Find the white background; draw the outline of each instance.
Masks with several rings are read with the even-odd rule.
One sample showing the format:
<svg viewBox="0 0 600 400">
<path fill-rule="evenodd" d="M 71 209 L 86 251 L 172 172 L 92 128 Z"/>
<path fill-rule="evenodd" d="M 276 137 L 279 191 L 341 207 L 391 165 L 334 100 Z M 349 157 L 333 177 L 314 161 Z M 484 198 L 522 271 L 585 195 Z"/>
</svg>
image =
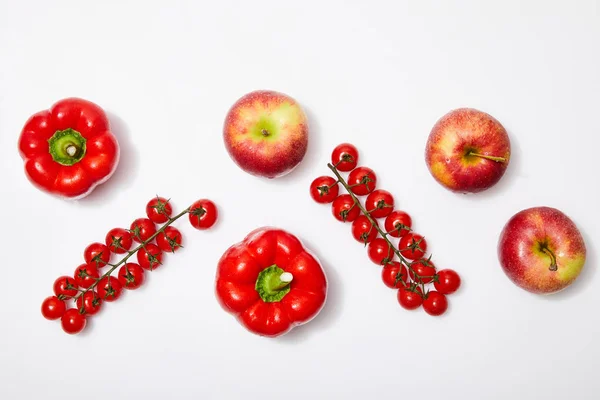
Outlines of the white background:
<svg viewBox="0 0 600 400">
<path fill-rule="evenodd" d="M 250 1 L 246 2 L 120 1 L 0 1 L 0 129 L 2 285 L 0 289 L 0 399 L 135 399 L 355 399 L 369 398 L 522 399 L 597 398 L 600 343 L 598 252 L 598 147 L 600 100 L 600 5 L 599 1 L 397 2 Z M 450 297 L 451 309 L 441 319 L 402 310 L 359 244 L 350 236 L 350 227 L 333 220 L 328 206 L 318 205 L 307 195 L 311 179 L 327 173 L 326 163 L 335 144 L 350 140 L 360 149 L 362 163 L 377 171 L 381 187 L 393 192 L 398 206 L 412 214 L 416 231 L 426 235 L 438 266 L 457 269 L 465 282 L 459 293 Z M 186 249 L 167 257 L 165 266 L 149 276 L 145 287 L 105 306 L 80 336 L 64 335 L 58 322 L 45 321 L 39 311 L 41 301 L 52 292 L 54 278 L 75 271 L 87 243 L 104 239 L 105 232 L 143 215 L 145 203 L 156 194 L 171 197 L 177 211 L 204 196 L 212 199 L 220 206 L 221 218 L 214 230 L 200 233 L 181 220 Z M 248 333 L 218 306 L 213 291 L 216 262 L 225 249 L 256 227 L 274 225 L 296 234 L 322 261 L 330 282 L 328 302 L 318 318 L 281 339 L 266 339 Z M 67 96 L 80 96 L 100 104 L 108 113 L 123 152 L 117 175 L 87 198 L 73 203 L 43 194 L 26 180 L 16 146 L 20 129 L 30 115 Z M 578 224 L 588 245 L 588 262 L 579 280 L 565 292 L 548 297 L 532 296 L 508 282 L 497 261 L 496 246 L 501 227 L 516 211 L 539 204 L 560 208 Z M 310 145 L 304 161 L 291 175 L 270 181 L 247 176 L 229 158 L 221 141 L 224 114 L 237 98 L 253 89 L 275 89 L 291 95 L 305 108 L 310 120 Z M 452 194 L 436 183 L 427 171 L 423 155 L 427 135 L 437 119 L 451 109 L 463 106 L 475 107 L 496 116 L 508 130 L 512 143 L 512 162 L 500 184 L 475 197 Z"/>
</svg>

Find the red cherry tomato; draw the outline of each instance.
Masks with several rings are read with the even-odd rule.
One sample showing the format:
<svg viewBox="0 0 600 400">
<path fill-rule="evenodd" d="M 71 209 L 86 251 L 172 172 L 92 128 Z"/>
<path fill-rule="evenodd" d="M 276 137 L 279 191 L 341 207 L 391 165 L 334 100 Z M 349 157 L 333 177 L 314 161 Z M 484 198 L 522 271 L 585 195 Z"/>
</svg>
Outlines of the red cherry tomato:
<svg viewBox="0 0 600 400">
<path fill-rule="evenodd" d="M 397 261 L 393 261 L 385 265 L 382 269 L 382 279 L 385 285 L 391 288 L 403 288 L 404 286 L 403 282 L 406 283 L 408 278 L 405 266 L 401 264 Z"/>
<path fill-rule="evenodd" d="M 86 263 L 92 263 L 98 268 L 105 266 L 110 260 L 111 254 L 109 249 L 106 245 L 101 243 L 95 242 L 86 247 L 84 251 L 84 258 Z"/>
<path fill-rule="evenodd" d="M 332 164 L 340 171 L 349 171 L 353 170 L 356 166 L 358 161 L 358 152 L 357 148 L 353 145 L 348 143 L 343 143 L 334 148 L 332 154 Z"/>
<path fill-rule="evenodd" d="M 126 253 L 131 247 L 133 243 L 132 237 L 129 231 L 122 228 L 114 228 L 109 231 L 106 236 L 105 241 L 106 244 L 112 252 L 119 254 Z"/>
<path fill-rule="evenodd" d="M 372 262 L 378 265 L 382 265 L 388 262 L 393 260 L 394 256 L 394 252 L 385 239 L 381 238 L 376 238 L 370 242 L 368 246 L 368 255 Z"/>
<path fill-rule="evenodd" d="M 182 236 L 178 229 L 171 226 L 168 227 L 156 237 L 156 242 L 158 246 L 162 251 L 169 252 L 173 252 L 173 253 L 181 248 Z"/>
<path fill-rule="evenodd" d="M 59 299 L 55 296 L 48 296 L 43 302 L 41 308 L 42 315 L 49 320 L 54 320 L 58 319 L 62 317 L 66 310 L 66 306 L 64 301 Z"/>
<path fill-rule="evenodd" d="M 80 313 L 78 309 L 72 308 L 67 310 L 64 314 L 61 319 L 61 323 L 63 331 L 69 334 L 76 334 L 80 332 L 85 328 L 86 324 L 86 320 L 85 316 Z"/>
<path fill-rule="evenodd" d="M 370 242 L 377 237 L 378 233 L 377 229 L 372 225 L 368 218 L 364 215 L 360 215 L 352 222 L 352 234 L 355 239 L 361 243 L 366 244 Z"/>
<path fill-rule="evenodd" d="M 427 259 L 420 259 L 411 263 L 411 267 L 410 276 L 412 280 L 418 283 L 429 283 L 433 281 L 435 276 L 436 272 L 435 266 L 433 262 Z M 418 275 L 416 277 L 415 273 Z"/>
<path fill-rule="evenodd" d="M 75 296 L 77 293 L 77 285 L 76 281 L 72 278 L 67 276 L 62 276 L 57 278 L 53 285 L 54 292 L 56 296 L 71 297 Z"/>
<path fill-rule="evenodd" d="M 140 249 L 137 253 L 137 257 L 139 265 L 143 268 L 147 270 L 153 270 L 157 268 L 162 265 L 162 260 L 163 254 L 161 249 L 155 244 L 150 243 L 144 246 L 146 247 Z"/>
<path fill-rule="evenodd" d="M 427 250 L 427 243 L 425 239 L 421 235 L 411 232 L 401 237 L 398 247 L 402 256 L 410 260 L 414 260 L 422 258 Z"/>
<path fill-rule="evenodd" d="M 93 285 L 99 277 L 99 273 L 98 270 L 94 264 L 82 264 L 76 269 L 74 273 L 74 277 L 75 281 L 79 287 L 86 289 Z"/>
<path fill-rule="evenodd" d="M 400 305 L 404 308 L 408 310 L 413 310 L 419 307 L 423 303 L 422 290 L 418 286 L 410 285 L 411 286 L 400 288 L 398 291 L 397 297 Z"/>
<path fill-rule="evenodd" d="M 375 188 L 377 179 L 376 175 L 373 170 L 367 167 L 358 167 L 350 172 L 347 182 L 352 192 L 357 195 L 366 195 L 372 192 Z"/>
<path fill-rule="evenodd" d="M 135 263 L 127 263 L 119 269 L 118 275 L 118 279 L 121 285 L 126 289 L 134 290 L 141 286 L 144 281 L 144 271 L 141 266 Z"/>
<path fill-rule="evenodd" d="M 149 219 L 155 223 L 160 224 L 164 223 L 168 221 L 172 213 L 172 207 L 168 200 L 162 197 L 156 197 L 149 201 L 146 206 L 146 212 Z"/>
<path fill-rule="evenodd" d="M 134 241 L 141 243 L 147 240 L 156 233 L 156 227 L 153 221 L 147 218 L 139 218 L 134 220 L 130 227 L 130 233 Z"/>
<path fill-rule="evenodd" d="M 410 216 L 406 213 L 402 211 L 396 210 L 390 213 L 387 217 L 385 221 L 385 229 L 391 236 L 396 237 L 400 237 L 405 235 L 409 232 L 412 225 L 412 220 Z"/>
<path fill-rule="evenodd" d="M 118 280 L 118 279 L 112 276 L 108 276 L 101 279 L 96 287 L 97 292 L 101 299 L 105 301 L 111 302 L 118 299 L 120 297 L 122 290 L 122 286 Z"/>
<path fill-rule="evenodd" d="M 374 191 L 368 195 L 365 201 L 365 207 L 372 217 L 377 218 L 382 218 L 388 216 L 393 210 L 394 204 L 394 200 L 392 194 L 385 190 L 379 189 Z"/>
<path fill-rule="evenodd" d="M 423 302 L 423 307 L 426 312 L 430 315 L 434 316 L 438 316 L 442 314 L 447 310 L 448 306 L 447 299 L 445 295 L 436 291 L 430 291 Z"/>
<path fill-rule="evenodd" d="M 332 206 L 332 212 L 335 218 L 343 222 L 351 222 L 355 220 L 360 214 L 360 210 L 358 206 L 356 206 L 352 198 L 349 194 L 344 194 L 339 196 L 333 201 Z"/>
<path fill-rule="evenodd" d="M 337 181 L 333 178 L 329 176 L 322 176 L 317 178 L 311 183 L 310 188 L 310 194 L 313 199 L 318 203 L 330 203 L 338 196 L 339 192 L 339 186 Z"/>
<path fill-rule="evenodd" d="M 437 291 L 443 294 L 451 294 L 457 291 L 460 286 L 461 282 L 460 276 L 453 270 L 449 269 L 444 269 L 437 272 L 438 279 L 433 283 Z"/>
<path fill-rule="evenodd" d="M 98 294 L 93 290 L 89 290 L 79 297 L 76 301 L 77 308 L 79 312 L 87 316 L 95 315 L 100 309 L 102 304 L 102 300 Z"/>
<path fill-rule="evenodd" d="M 218 217 L 218 211 L 216 206 L 211 200 L 205 199 L 200 199 L 191 205 L 188 217 L 190 222 L 193 227 L 200 230 L 204 230 L 209 228 L 213 226 L 216 221 Z"/>
</svg>

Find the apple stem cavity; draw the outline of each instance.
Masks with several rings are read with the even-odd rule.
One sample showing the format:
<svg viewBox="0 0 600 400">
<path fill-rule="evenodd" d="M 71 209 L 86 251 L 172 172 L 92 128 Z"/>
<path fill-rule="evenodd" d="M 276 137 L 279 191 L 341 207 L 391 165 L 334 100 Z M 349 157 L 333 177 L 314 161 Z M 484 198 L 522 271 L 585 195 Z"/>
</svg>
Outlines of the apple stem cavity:
<svg viewBox="0 0 600 400">
<path fill-rule="evenodd" d="M 266 137 L 270 136 L 270 134 L 266 129 L 262 129 L 261 132 L 264 137 Z"/>
<path fill-rule="evenodd" d="M 481 154 L 471 151 L 467 154 L 470 156 L 474 156 L 479 157 L 497 162 L 501 162 L 503 163 L 507 161 L 507 159 L 503 157 L 492 156 L 488 155 Z"/>
<path fill-rule="evenodd" d="M 557 271 L 558 267 L 556 257 L 554 253 L 544 244 L 542 244 L 540 248 L 541 248 L 541 251 L 548 255 L 550 257 L 551 263 L 549 269 L 551 271 Z"/>
</svg>

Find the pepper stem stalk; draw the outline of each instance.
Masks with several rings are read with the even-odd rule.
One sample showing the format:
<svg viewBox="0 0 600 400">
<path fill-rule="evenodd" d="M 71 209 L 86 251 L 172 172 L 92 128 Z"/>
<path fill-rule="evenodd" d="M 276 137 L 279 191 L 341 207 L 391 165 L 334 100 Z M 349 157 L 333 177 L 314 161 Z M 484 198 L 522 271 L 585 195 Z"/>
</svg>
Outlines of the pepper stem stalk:
<svg viewBox="0 0 600 400">
<path fill-rule="evenodd" d="M 266 268 L 260 272 L 257 278 L 255 286 L 256 291 L 258 292 L 262 300 L 266 302 L 280 302 L 290 290 L 290 284 L 293 279 L 293 274 L 284 271 L 276 265 L 271 266 Z"/>
</svg>

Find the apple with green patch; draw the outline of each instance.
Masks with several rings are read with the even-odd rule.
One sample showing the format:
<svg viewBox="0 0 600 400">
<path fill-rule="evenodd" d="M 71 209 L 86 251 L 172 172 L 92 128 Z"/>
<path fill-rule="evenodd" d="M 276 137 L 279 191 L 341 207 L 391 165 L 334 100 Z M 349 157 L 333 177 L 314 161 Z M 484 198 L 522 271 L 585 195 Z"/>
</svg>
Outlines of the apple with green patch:
<svg viewBox="0 0 600 400">
<path fill-rule="evenodd" d="M 249 93 L 240 98 L 230 109 L 225 120 L 223 135 L 226 148 L 230 156 L 240 168 L 253 175 L 271 178 L 280 177 L 292 171 L 303 159 L 307 149 L 309 132 L 306 115 L 298 103 L 288 95 L 273 91 L 260 90 Z"/>
<path fill-rule="evenodd" d="M 437 181 L 451 191 L 463 193 L 475 193 L 480 192 L 496 184 L 504 174 L 508 166 L 511 152 L 510 140 L 504 127 L 495 118 L 484 112 L 470 108 L 461 108 L 452 111 L 443 116 L 434 126 L 427 141 L 425 159 L 430 172 Z"/>
<path fill-rule="evenodd" d="M 550 207 L 533 207 L 519 212 L 512 217 L 505 226 L 500 236 L 498 247 L 498 255 L 502 268 L 511 281 L 520 287 L 530 292 L 538 294 L 549 294 L 557 292 L 572 284 L 580 274 L 584 266 L 586 258 L 586 247 L 580 232 L 572 220 L 561 211 Z"/>
</svg>

